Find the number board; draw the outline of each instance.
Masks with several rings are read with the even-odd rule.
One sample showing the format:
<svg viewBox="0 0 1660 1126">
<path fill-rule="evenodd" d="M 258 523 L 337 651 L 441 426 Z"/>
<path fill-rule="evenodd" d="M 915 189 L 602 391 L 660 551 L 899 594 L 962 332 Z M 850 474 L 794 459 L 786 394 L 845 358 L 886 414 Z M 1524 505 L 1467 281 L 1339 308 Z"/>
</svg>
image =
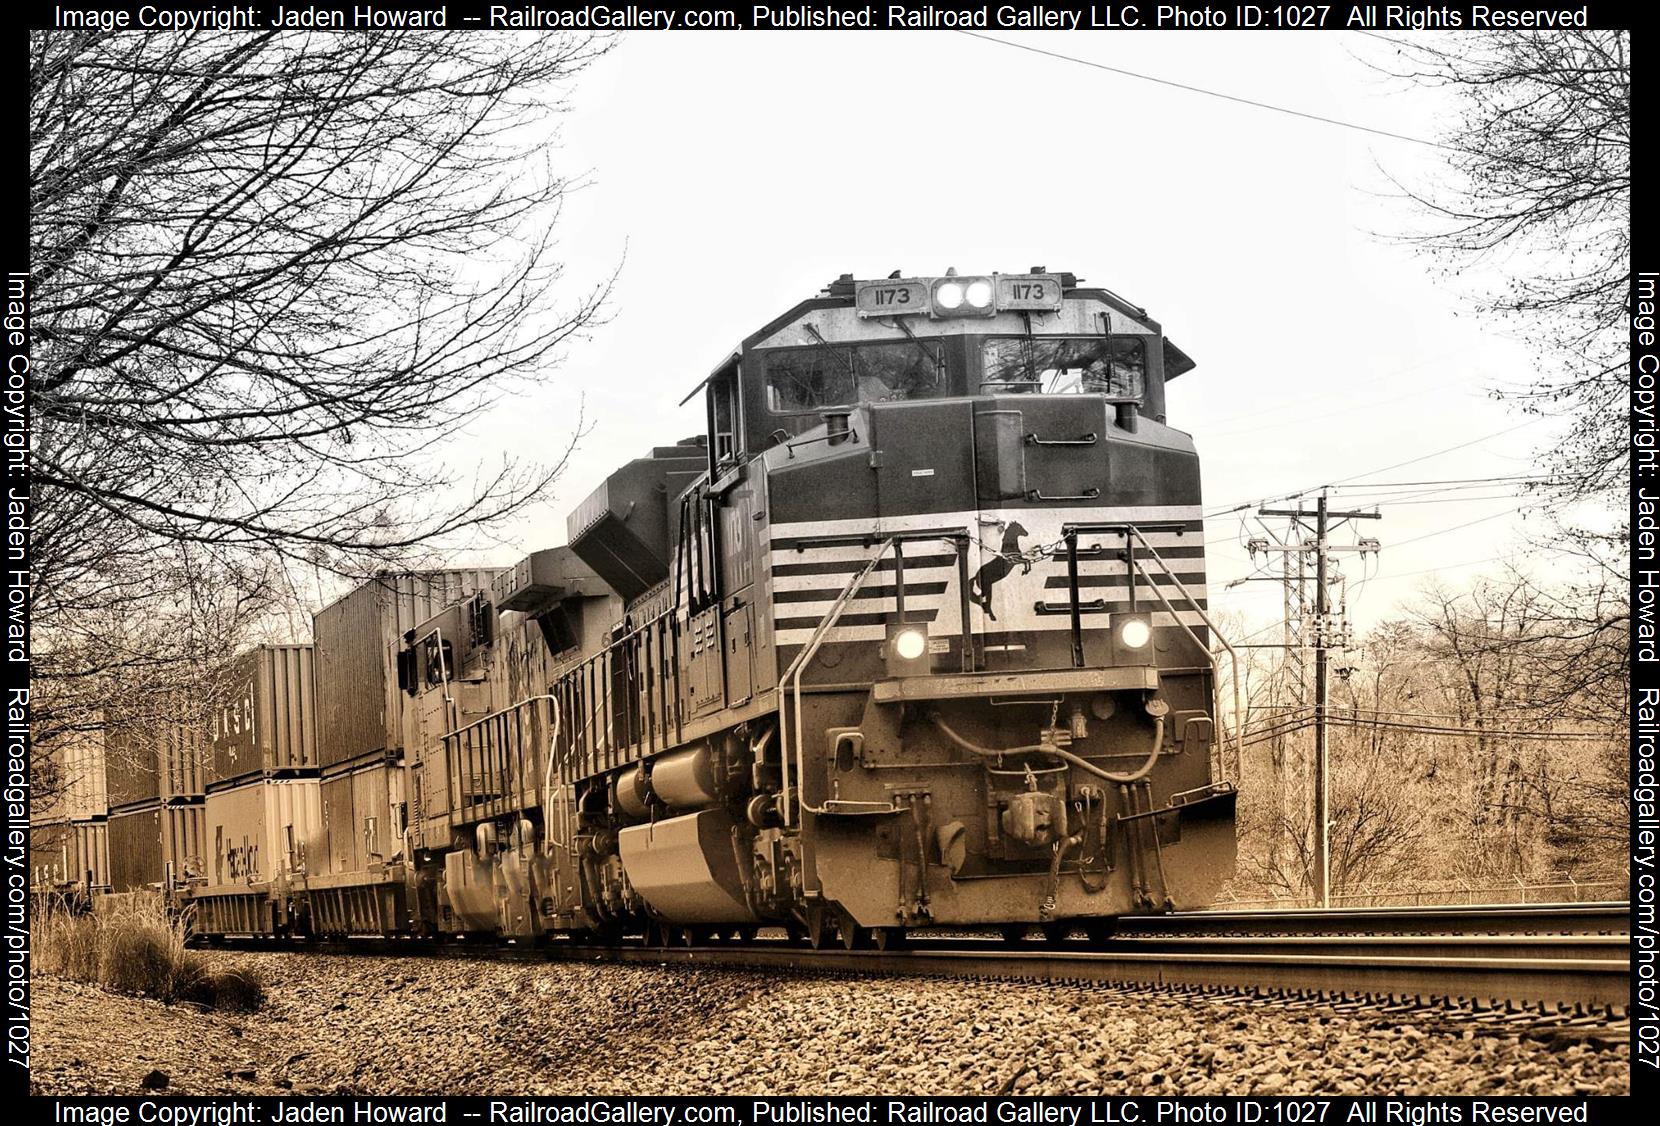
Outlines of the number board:
<svg viewBox="0 0 1660 1126">
<path fill-rule="evenodd" d="M 926 314 L 929 308 L 927 287 L 923 282 L 905 279 L 856 282 L 856 309 L 861 316 L 889 316 L 907 314 Z"/>
<path fill-rule="evenodd" d="M 995 307 L 1000 310 L 1049 311 L 1060 309 L 1062 302 L 1060 279 L 1054 275 L 997 275 L 996 280 Z"/>
</svg>

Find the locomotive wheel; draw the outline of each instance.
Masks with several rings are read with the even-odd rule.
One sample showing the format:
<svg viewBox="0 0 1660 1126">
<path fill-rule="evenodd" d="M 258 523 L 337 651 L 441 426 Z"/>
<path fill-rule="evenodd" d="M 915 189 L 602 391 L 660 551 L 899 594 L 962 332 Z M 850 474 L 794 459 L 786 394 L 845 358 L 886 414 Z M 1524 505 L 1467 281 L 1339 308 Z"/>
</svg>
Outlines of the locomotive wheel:
<svg viewBox="0 0 1660 1126">
<path fill-rule="evenodd" d="M 890 951 L 904 948 L 907 944 L 907 934 L 905 928 L 896 926 L 889 926 L 875 928 L 872 935 L 876 949 L 880 951 Z"/>
<path fill-rule="evenodd" d="M 758 934 L 760 928 L 756 926 L 744 926 L 735 929 L 733 932 L 733 937 L 735 941 L 746 944 L 754 942 Z"/>
<path fill-rule="evenodd" d="M 872 944 L 872 933 L 870 928 L 861 927 L 848 918 L 843 918 L 837 923 L 843 949 L 849 951 L 860 949 L 868 949 Z"/>
<path fill-rule="evenodd" d="M 1003 924 L 999 929 L 1004 942 L 1014 946 L 1023 942 L 1029 929 L 1028 924 Z"/>
<path fill-rule="evenodd" d="M 1050 946 L 1058 946 L 1063 945 L 1074 929 L 1072 922 L 1050 922 L 1042 925 L 1042 930 L 1046 944 Z"/>
</svg>

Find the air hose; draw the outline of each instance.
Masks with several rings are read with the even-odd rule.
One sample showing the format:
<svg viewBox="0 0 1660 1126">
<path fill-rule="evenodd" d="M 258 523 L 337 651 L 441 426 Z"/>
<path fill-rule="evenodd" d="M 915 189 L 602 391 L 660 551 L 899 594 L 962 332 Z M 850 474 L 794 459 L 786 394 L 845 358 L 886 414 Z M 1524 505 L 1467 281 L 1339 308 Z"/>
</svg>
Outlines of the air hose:
<svg viewBox="0 0 1660 1126">
<path fill-rule="evenodd" d="M 1159 756 L 1163 741 L 1164 729 L 1164 716 L 1156 716 L 1151 751 L 1142 765 L 1132 773 L 1120 774 L 1105 770 L 1079 756 L 1061 748 L 1041 744 L 1002 749 L 981 747 L 965 739 L 944 722 L 938 715 L 932 715 L 931 720 L 954 744 L 974 754 L 984 757 L 999 758 L 1004 756 L 1031 753 L 1053 755 L 1086 772 L 1116 784 L 1127 784 L 1139 781 L 1150 774 Z"/>
</svg>

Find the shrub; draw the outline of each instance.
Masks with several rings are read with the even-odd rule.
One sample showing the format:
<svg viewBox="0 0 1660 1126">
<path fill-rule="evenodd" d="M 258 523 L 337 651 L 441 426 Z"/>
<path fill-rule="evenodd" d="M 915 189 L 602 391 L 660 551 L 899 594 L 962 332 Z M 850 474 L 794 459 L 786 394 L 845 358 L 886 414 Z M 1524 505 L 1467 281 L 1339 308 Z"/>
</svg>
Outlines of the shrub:
<svg viewBox="0 0 1660 1126">
<path fill-rule="evenodd" d="M 62 910 L 51 910 L 34 923 L 32 940 L 35 962 L 43 971 L 72 980 L 91 982 L 97 979 L 99 953 L 97 920 L 88 915 L 75 915 Z"/>
<path fill-rule="evenodd" d="M 155 919 L 148 912 L 126 911 L 103 917 L 100 922 L 98 983 L 114 991 L 166 999 L 172 999 L 175 968 L 184 957 L 183 942 L 165 918 Z"/>
<path fill-rule="evenodd" d="M 97 984 L 114 991 L 150 997 L 167 1002 L 182 1001 L 231 1010 L 250 1011 L 261 1006 L 266 996 L 258 973 L 242 966 L 214 972 L 200 956 L 186 949 L 187 922 L 157 902 L 127 902 L 101 915 L 75 915 L 53 910 L 36 919 L 33 927 L 34 963 L 39 971 L 72 980 Z"/>
<path fill-rule="evenodd" d="M 262 982 L 258 974 L 245 967 L 234 967 L 230 969 L 207 975 L 204 984 L 211 998 L 207 1003 L 218 1009 L 233 1011 L 253 1011 L 262 1006 L 266 998 Z"/>
</svg>

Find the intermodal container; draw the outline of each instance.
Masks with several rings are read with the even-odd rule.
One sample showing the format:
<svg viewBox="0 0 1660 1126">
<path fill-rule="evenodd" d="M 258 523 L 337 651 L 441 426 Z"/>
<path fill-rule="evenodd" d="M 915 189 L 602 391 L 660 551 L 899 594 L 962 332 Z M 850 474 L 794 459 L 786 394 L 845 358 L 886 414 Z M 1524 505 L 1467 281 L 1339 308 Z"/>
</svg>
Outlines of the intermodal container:
<svg viewBox="0 0 1660 1126">
<path fill-rule="evenodd" d="M 61 790 L 51 810 L 41 812 L 64 817 L 73 821 L 86 821 L 105 816 L 109 807 L 106 777 L 103 733 L 99 731 L 87 731 L 69 736 L 54 753 L 61 770 L 60 780 Z"/>
<path fill-rule="evenodd" d="M 153 801 L 145 805 L 111 814 L 108 823 L 108 839 L 110 887 L 113 892 L 125 892 L 145 889 L 162 882 L 164 871 L 162 840 L 162 813 L 158 802 Z"/>
<path fill-rule="evenodd" d="M 264 774 L 315 769 L 319 765 L 315 708 L 313 647 L 309 645 L 263 645 L 240 656 L 232 667 L 225 702 L 216 709 L 212 718 L 212 780 L 218 782 L 238 780 Z"/>
<path fill-rule="evenodd" d="M 101 819 L 94 821 L 76 821 L 71 824 L 69 882 L 88 884 L 95 888 L 108 888 L 110 879 L 110 862 L 106 821 Z"/>
<path fill-rule="evenodd" d="M 160 740 L 160 766 L 159 789 L 162 800 L 168 803 L 198 799 L 205 793 L 205 784 L 212 764 L 212 744 L 208 734 L 206 722 L 181 722 L 167 724 Z"/>
<path fill-rule="evenodd" d="M 111 808 L 154 802 L 159 796 L 159 751 L 155 737 L 161 725 L 149 720 L 123 719 L 110 724 L 103 734 L 103 748 L 107 801 Z"/>
<path fill-rule="evenodd" d="M 283 874 L 301 875 L 318 870 L 313 866 L 327 853 L 321 835 L 318 779 L 314 778 L 256 777 L 242 782 L 211 788 L 205 800 L 205 879 L 213 885 L 267 882 Z"/>
<path fill-rule="evenodd" d="M 390 860 L 402 852 L 402 813 L 403 767 L 388 763 L 377 756 L 365 762 L 344 764 L 325 774 L 322 783 L 322 805 L 328 840 L 328 873 L 333 874 L 359 872 Z"/>
<path fill-rule="evenodd" d="M 316 652 L 318 759 L 325 768 L 378 753 L 394 758 L 402 750 L 402 708 L 405 697 L 397 683 L 395 655 L 404 633 L 454 603 L 477 592 L 489 590 L 500 569 L 473 569 L 380 575 L 318 612 L 313 620 Z"/>
<path fill-rule="evenodd" d="M 70 881 L 73 870 L 70 857 L 72 837 L 71 825 L 65 820 L 31 825 L 29 833 L 29 855 L 30 879 L 33 886 L 51 886 Z"/>
<path fill-rule="evenodd" d="M 164 806 L 161 811 L 161 839 L 163 866 L 175 885 L 206 877 L 207 871 L 205 837 L 206 810 L 204 804 L 196 804 Z"/>
</svg>

